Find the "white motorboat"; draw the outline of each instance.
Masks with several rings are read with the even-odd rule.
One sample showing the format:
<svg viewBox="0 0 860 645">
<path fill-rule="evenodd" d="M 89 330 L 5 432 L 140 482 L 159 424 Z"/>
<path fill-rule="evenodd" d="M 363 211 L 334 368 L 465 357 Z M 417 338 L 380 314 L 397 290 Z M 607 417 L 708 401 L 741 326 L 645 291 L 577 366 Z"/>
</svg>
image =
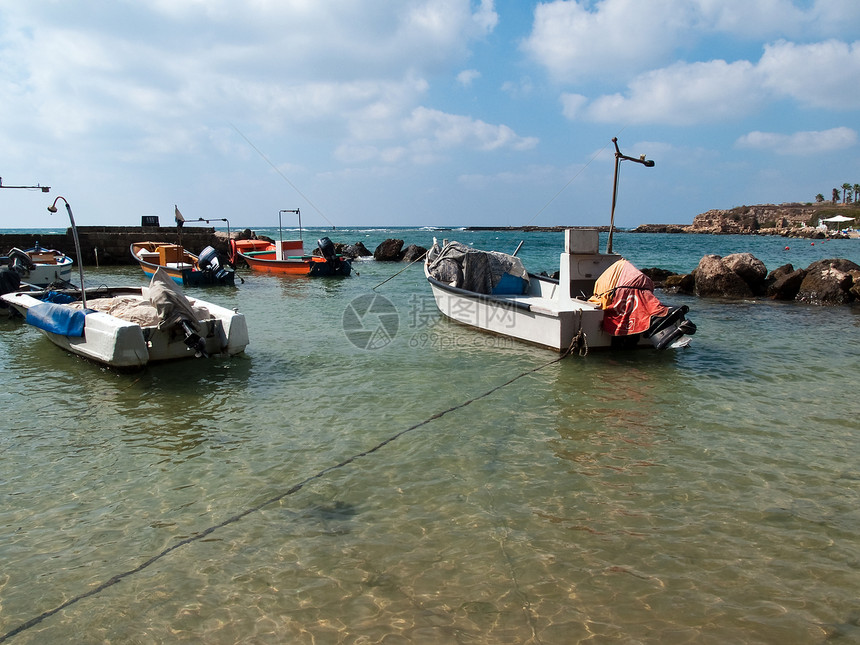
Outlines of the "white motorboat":
<svg viewBox="0 0 860 645">
<path fill-rule="evenodd" d="M 600 254 L 598 230 L 594 229 L 568 229 L 564 231 L 564 245 L 557 279 L 527 272 L 516 255 L 476 250 L 457 242 L 435 243 L 425 257 L 424 270 L 439 311 L 449 319 L 480 330 L 520 340 L 561 352 L 577 350 L 583 352 L 590 348 L 631 347 L 641 344 L 659 349 L 686 346 L 697 327 L 685 317 L 688 306 L 670 308 L 662 304 L 653 293 L 653 282 L 620 255 L 611 251 L 618 178 L 618 164 L 624 159 L 652 167 L 654 161 L 622 155 L 614 138 L 616 152 L 615 179 L 607 252 Z"/>
<path fill-rule="evenodd" d="M 560 352 L 586 348 L 631 347 L 640 344 L 658 349 L 686 346 L 696 326 L 684 316 L 689 309 L 685 306 L 672 308 L 662 305 L 653 293 L 653 282 L 618 254 L 598 252 L 598 231 L 594 229 L 567 229 L 558 279 L 526 272 L 518 258 L 500 253 L 480 251 L 455 242 L 448 242 L 440 246 L 436 240 L 428 253 L 424 268 L 438 309 L 447 318 L 474 328 L 524 341 Z M 595 287 L 602 275 L 605 281 L 617 280 L 595 298 Z"/>
<path fill-rule="evenodd" d="M 28 323 L 40 329 L 51 342 L 70 352 L 115 368 L 138 368 L 154 362 L 219 354 L 234 355 L 243 352 L 249 341 L 244 314 L 208 302 L 186 296 L 162 269 L 153 276 L 149 287 L 102 287 L 85 290 L 85 305 L 79 289 L 16 291 L 2 295 L 0 299 L 26 318 Z"/>
</svg>

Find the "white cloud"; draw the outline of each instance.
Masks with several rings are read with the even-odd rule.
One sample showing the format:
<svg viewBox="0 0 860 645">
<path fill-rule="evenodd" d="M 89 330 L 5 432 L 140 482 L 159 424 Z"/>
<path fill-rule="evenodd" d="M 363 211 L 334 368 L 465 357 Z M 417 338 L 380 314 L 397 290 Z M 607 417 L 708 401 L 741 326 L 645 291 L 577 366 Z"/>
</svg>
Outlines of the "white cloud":
<svg viewBox="0 0 860 645">
<path fill-rule="evenodd" d="M 645 69 L 668 56 L 691 21 L 688 3 L 678 0 L 665 0 L 659 3 L 642 2 L 638 0 L 605 0 L 596 4 L 594 10 L 589 10 L 585 3 L 557 0 L 536 6 L 532 33 L 522 44 L 522 48 L 547 70 L 555 80 L 569 82 L 584 78 L 634 72 Z"/>
<path fill-rule="evenodd" d="M 732 43 L 763 41 L 782 38 L 854 38 L 860 28 L 860 3 L 855 0 L 816 0 L 806 8 L 791 0 L 665 0 L 658 2 L 644 2 L 640 0 L 601 0 L 594 2 L 567 0 L 555 0 L 536 6 L 532 31 L 522 44 L 522 49 L 547 71 L 555 81 L 567 83 L 588 79 L 603 80 L 624 79 L 684 55 L 705 37 L 718 38 Z"/>
<path fill-rule="evenodd" d="M 860 91 L 857 86 L 857 81 L 860 77 L 860 42 L 846 43 L 833 40 L 824 42 L 801 45 L 782 41 L 767 46 L 758 66 L 767 87 L 777 94 L 787 95 L 804 105 L 834 109 L 857 109 L 860 105 Z"/>
<path fill-rule="evenodd" d="M 562 109 L 563 115 L 570 120 L 576 120 L 579 116 L 584 106 L 586 106 L 588 102 L 588 97 L 580 94 L 570 93 L 564 93 L 561 95 Z"/>
<path fill-rule="evenodd" d="M 500 89 L 511 97 L 519 99 L 529 96 L 535 88 L 530 77 L 526 76 L 516 81 L 506 81 L 502 84 Z"/>
<path fill-rule="evenodd" d="M 757 112 L 763 105 L 787 97 L 805 106 L 835 110 L 855 109 L 860 107 L 860 93 L 852 79 L 860 78 L 860 42 L 851 44 L 830 40 L 825 42 L 802 45 L 782 41 L 766 46 L 759 62 L 713 60 L 708 62 L 680 63 L 640 74 L 629 82 L 625 93 L 606 94 L 588 102 L 582 94 L 562 94 L 563 114 L 569 119 L 599 122 L 658 123 L 673 125 L 688 125 L 736 120 Z"/>
<path fill-rule="evenodd" d="M 472 69 L 468 69 L 460 72 L 457 76 L 457 82 L 464 87 L 468 87 L 471 86 L 473 82 L 481 76 L 480 72 L 476 70 Z"/>
<path fill-rule="evenodd" d="M 442 150 L 457 147 L 465 147 L 487 151 L 503 148 L 510 148 L 516 150 L 525 150 L 533 148 L 537 143 L 537 139 L 532 137 L 520 137 L 509 126 L 489 124 L 469 117 L 449 114 L 436 110 L 421 107 L 414 109 L 410 116 L 403 124 L 403 130 L 427 149 Z"/>
<path fill-rule="evenodd" d="M 344 159 L 344 150 L 360 150 L 367 142 L 376 140 L 374 156 L 385 159 L 403 157 L 402 146 L 378 145 L 393 137 L 392 125 L 408 119 L 429 87 L 426 78 L 461 62 L 467 55 L 470 44 L 491 32 L 499 21 L 492 0 L 431 0 L 411 2 L 353 0 L 292 2 L 220 0 L 162 0 L 146 5 L 100 7 L 86 0 L 73 9 L 35 0 L 24 5 L 0 8 L 0 66 L 13 72 L 0 79 L 0 117 L 7 128 L 25 124 L 60 141 L 84 136 L 92 146 L 120 144 L 128 155 L 157 157 L 212 144 L 208 132 L 234 120 L 267 133 L 312 132 L 333 141 Z M 498 125 L 496 135 L 484 134 L 482 145 L 523 145 L 519 138 Z M 460 78 L 463 82 L 479 77 L 478 70 L 469 70 Z"/>
<path fill-rule="evenodd" d="M 598 122 L 657 123 L 684 125 L 706 122 L 722 121 L 746 115 L 754 111 L 762 104 L 764 97 L 754 66 L 746 61 L 732 63 L 719 60 L 705 63 L 679 64 L 640 75 L 629 84 L 627 95 L 616 94 L 599 97 L 586 106 L 578 99 L 577 112 L 581 112 L 590 120 Z"/>
<path fill-rule="evenodd" d="M 785 134 L 754 131 L 739 138 L 735 145 L 740 148 L 767 150 L 783 155 L 813 155 L 852 147 L 856 145 L 858 138 L 857 131 L 843 126 L 822 131 L 815 131 L 797 132 L 793 134 Z"/>
</svg>

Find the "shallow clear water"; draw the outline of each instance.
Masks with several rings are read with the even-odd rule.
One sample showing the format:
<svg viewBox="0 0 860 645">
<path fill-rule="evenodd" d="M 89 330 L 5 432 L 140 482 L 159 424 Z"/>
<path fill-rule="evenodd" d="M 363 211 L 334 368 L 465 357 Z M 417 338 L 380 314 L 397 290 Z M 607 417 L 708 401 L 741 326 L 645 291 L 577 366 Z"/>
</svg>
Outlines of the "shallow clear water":
<svg viewBox="0 0 860 645">
<path fill-rule="evenodd" d="M 184 361 L 121 375 L 65 353 L 23 324 L 0 320 L 0 492 L 0 638 L 33 619 L 43 618 L 7 639 L 16 643 L 578 643 L 807 643 L 860 641 L 860 468 L 857 461 L 860 308 L 820 308 L 773 302 L 728 303 L 660 294 L 666 301 L 688 304 L 699 331 L 686 351 L 591 354 L 554 363 L 556 355 L 452 325 L 437 317 L 418 264 L 372 290 L 406 265 L 359 262 L 358 275 L 345 280 L 286 278 L 245 273 L 238 287 L 197 290 L 193 295 L 238 308 L 247 315 L 252 344 L 239 358 Z M 639 265 L 691 270 L 703 254 L 751 251 L 772 269 L 786 261 L 802 267 L 821 257 L 846 257 L 860 263 L 860 241 L 823 245 L 771 238 L 619 235 L 615 247 Z M 426 245 L 433 234 L 509 251 L 526 237 L 521 255 L 530 269 L 554 271 L 561 235 L 441 231 L 313 232 L 373 247 L 388 236 Z M 369 349 L 355 345 L 343 329 L 344 312 L 378 293 L 396 309 L 398 327 Z M 87 284 L 141 284 L 138 268 L 89 269 Z"/>
</svg>

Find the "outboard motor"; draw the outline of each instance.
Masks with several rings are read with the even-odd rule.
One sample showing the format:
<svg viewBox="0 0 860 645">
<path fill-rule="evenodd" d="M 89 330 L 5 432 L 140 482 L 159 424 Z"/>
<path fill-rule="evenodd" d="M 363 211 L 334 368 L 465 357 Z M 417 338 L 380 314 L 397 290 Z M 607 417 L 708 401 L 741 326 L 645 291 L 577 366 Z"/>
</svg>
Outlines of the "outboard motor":
<svg viewBox="0 0 860 645">
<path fill-rule="evenodd" d="M 689 310 L 689 306 L 683 306 L 670 308 L 667 314 L 662 317 L 652 317 L 651 324 L 648 330 L 642 334 L 644 338 L 650 339 L 655 348 L 659 350 L 664 349 L 683 336 L 690 336 L 696 333 L 696 325 L 684 316 Z"/>
<path fill-rule="evenodd" d="M 184 343 L 194 352 L 196 358 L 205 357 L 209 358 L 205 348 L 205 339 L 199 336 L 188 321 L 182 319 L 179 324 L 182 328 L 185 335 Z"/>
<path fill-rule="evenodd" d="M 318 246 L 322 255 L 328 262 L 333 263 L 337 261 L 337 256 L 334 243 L 328 237 L 324 237 L 318 240 Z"/>
<path fill-rule="evenodd" d="M 212 246 L 208 246 L 198 255 L 198 266 L 201 271 L 206 271 L 210 272 L 219 280 L 224 280 L 228 274 L 228 270 L 222 266 L 217 252 Z"/>
<path fill-rule="evenodd" d="M 13 248 L 9 252 L 8 256 L 9 260 L 9 266 L 21 276 L 28 276 L 30 271 L 34 269 L 35 266 L 30 257 L 23 251 L 17 248 Z"/>
</svg>

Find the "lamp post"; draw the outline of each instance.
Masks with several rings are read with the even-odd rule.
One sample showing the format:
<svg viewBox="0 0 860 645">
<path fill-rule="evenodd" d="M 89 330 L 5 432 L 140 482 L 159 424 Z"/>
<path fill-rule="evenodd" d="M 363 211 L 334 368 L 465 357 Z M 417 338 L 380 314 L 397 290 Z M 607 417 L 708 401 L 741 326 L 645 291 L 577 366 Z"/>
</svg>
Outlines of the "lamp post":
<svg viewBox="0 0 860 645">
<path fill-rule="evenodd" d="M 58 211 L 56 205 L 59 200 L 63 200 L 70 219 L 76 253 L 76 257 L 79 267 L 80 285 L 83 309 L 86 310 L 86 297 L 84 285 L 84 277 L 82 255 L 76 226 L 71 207 L 67 200 L 61 196 L 57 196 L 52 205 L 47 208 L 48 212 L 55 213 Z"/>
<path fill-rule="evenodd" d="M 614 226 L 614 218 L 619 177 L 619 168 L 621 160 L 627 160 L 636 162 L 648 167 L 653 167 L 656 163 L 652 160 L 646 160 L 644 154 L 637 158 L 624 155 L 621 153 L 617 143 L 617 138 L 613 137 L 612 141 L 615 146 L 615 162 L 614 179 L 610 225 L 607 247 L 607 254 L 612 253 L 612 245 Z"/>
</svg>

